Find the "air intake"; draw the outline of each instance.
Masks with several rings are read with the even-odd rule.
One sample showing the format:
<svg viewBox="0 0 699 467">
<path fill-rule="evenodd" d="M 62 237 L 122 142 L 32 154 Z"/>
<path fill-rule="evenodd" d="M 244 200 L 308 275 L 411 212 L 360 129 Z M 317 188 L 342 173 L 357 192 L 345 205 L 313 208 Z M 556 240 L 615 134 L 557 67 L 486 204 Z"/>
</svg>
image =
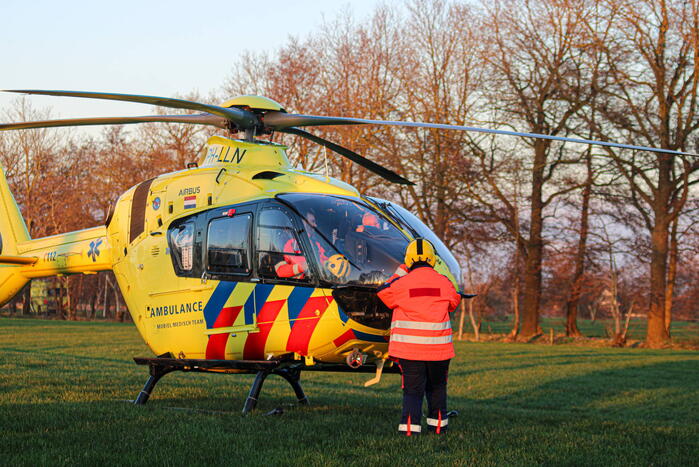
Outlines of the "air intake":
<svg viewBox="0 0 699 467">
<path fill-rule="evenodd" d="M 272 180 L 280 176 L 281 176 L 285 175 L 282 173 L 271 171 L 264 171 L 256 174 L 252 177 L 253 180 L 258 179 L 263 179 Z"/>
</svg>

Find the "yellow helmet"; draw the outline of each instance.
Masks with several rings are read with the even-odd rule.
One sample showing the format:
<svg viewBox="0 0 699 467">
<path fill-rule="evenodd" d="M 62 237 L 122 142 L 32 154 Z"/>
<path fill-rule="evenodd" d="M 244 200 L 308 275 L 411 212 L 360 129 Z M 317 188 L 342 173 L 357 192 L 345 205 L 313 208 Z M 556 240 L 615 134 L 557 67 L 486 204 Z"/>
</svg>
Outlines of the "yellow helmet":
<svg viewBox="0 0 699 467">
<path fill-rule="evenodd" d="M 408 245 L 406 249 L 404 262 L 407 267 L 410 268 L 417 262 L 425 262 L 434 267 L 436 260 L 435 251 L 433 245 L 428 241 L 421 238 L 417 238 Z"/>
<path fill-rule="evenodd" d="M 349 275 L 350 269 L 350 265 L 348 259 L 344 255 L 340 254 L 335 254 L 327 259 L 325 263 L 325 267 L 336 277 L 340 279 L 344 279 Z"/>
</svg>

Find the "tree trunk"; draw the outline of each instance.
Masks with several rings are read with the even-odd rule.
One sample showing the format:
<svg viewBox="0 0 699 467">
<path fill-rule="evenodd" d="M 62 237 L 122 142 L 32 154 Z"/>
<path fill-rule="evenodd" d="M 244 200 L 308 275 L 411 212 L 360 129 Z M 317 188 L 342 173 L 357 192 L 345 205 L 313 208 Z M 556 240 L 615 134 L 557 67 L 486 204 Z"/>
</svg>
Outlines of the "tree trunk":
<svg viewBox="0 0 699 467">
<path fill-rule="evenodd" d="M 610 264 L 611 268 L 610 287 L 610 304 L 614 322 L 614 338 L 617 339 L 621 331 L 621 308 L 618 299 L 618 276 L 613 256 L 613 253 L 610 252 Z"/>
<path fill-rule="evenodd" d="M 588 151 L 586 161 L 587 173 L 586 182 L 582 194 L 581 216 L 578 246 L 575 262 L 575 269 L 571 284 L 571 289 L 569 297 L 566 304 L 566 336 L 571 337 L 579 337 L 582 335 L 577 326 L 577 320 L 578 306 L 581 294 L 584 271 L 588 230 L 589 206 L 592 188 L 592 159 L 591 152 Z"/>
<path fill-rule="evenodd" d="M 530 224 L 530 235 L 527 244 L 527 254 L 525 259 L 524 278 L 524 297 L 522 309 L 522 320 L 520 334 L 525 338 L 530 338 L 542 333 L 539 323 L 539 310 L 541 297 L 543 244 L 542 234 L 543 226 L 543 209 L 542 192 L 544 181 L 544 170 L 546 163 L 546 151 L 547 145 L 538 140 L 535 144 L 535 158 L 532 170 L 532 182 Z"/>
<path fill-rule="evenodd" d="M 514 242 L 515 252 L 514 265 L 515 269 L 512 293 L 513 322 L 511 331 L 508 336 L 508 339 L 513 341 L 517 339 L 520 329 L 520 307 L 519 301 L 520 295 L 521 277 L 520 273 L 521 269 L 521 262 L 522 250 L 518 244 L 516 237 Z M 519 232 L 519 215 L 516 211 L 514 219 L 516 227 L 516 231 Z"/>
<path fill-rule="evenodd" d="M 64 290 L 61 279 L 60 278 L 54 282 L 54 285 L 58 285 L 57 290 L 56 296 L 57 304 L 56 306 L 57 310 L 57 314 L 62 320 L 66 320 L 67 318 L 63 304 Z"/>
<path fill-rule="evenodd" d="M 89 314 L 88 319 L 90 320 L 94 320 L 96 316 L 96 309 L 98 298 L 99 289 L 97 287 L 97 292 L 92 293 L 91 298 L 90 296 L 89 310 Z"/>
<path fill-rule="evenodd" d="M 519 334 L 520 322 L 519 294 L 520 293 L 519 286 L 519 279 L 516 279 L 512 292 L 513 318 L 513 323 L 511 331 L 508 337 L 511 340 L 516 340 Z"/>
<path fill-rule="evenodd" d="M 650 292 L 650 298 L 647 325 L 646 345 L 651 348 L 661 348 L 669 345 L 669 335 L 666 327 L 665 316 L 667 279 L 668 241 L 671 220 L 668 210 L 673 187 L 670 180 L 673 168 L 672 156 L 662 155 L 659 158 L 658 171 L 657 194 L 654 200 L 653 211 L 653 221 L 651 237 Z M 667 143 L 661 147 L 668 147 Z"/>
<path fill-rule="evenodd" d="M 474 291 L 474 286 L 471 253 L 467 246 L 465 253 L 465 256 L 467 271 L 466 277 L 468 281 L 467 287 L 469 291 Z M 474 335 L 476 341 L 480 341 L 480 319 L 477 324 L 473 313 L 473 299 L 468 299 L 468 312 L 471 325 L 473 329 Z M 462 333 L 466 309 L 465 299 L 461 299 L 461 316 L 459 336 L 460 341 L 462 338 Z"/>
<path fill-rule="evenodd" d="M 566 337 L 581 337 L 582 334 L 577 326 L 577 322 L 578 306 L 580 295 L 580 288 L 579 284 L 574 284 L 574 287 L 578 289 L 574 294 L 578 294 L 574 298 L 572 297 L 568 302 L 566 306 Z"/>
<path fill-rule="evenodd" d="M 112 285 L 114 294 L 115 302 L 115 317 L 117 321 L 122 322 L 124 321 L 124 313 L 120 305 L 120 299 L 119 292 L 117 287 L 116 282 Z"/>
<path fill-rule="evenodd" d="M 665 325 L 666 331 L 669 337 L 671 336 L 670 331 L 672 320 L 672 309 L 674 297 L 674 287 L 677 273 L 678 253 L 678 249 L 677 232 L 679 220 L 679 216 L 676 216 L 672 223 L 670 234 L 670 238 L 667 279 L 665 299 Z"/>
<path fill-rule="evenodd" d="M 669 337 L 665 323 L 665 297 L 667 282 L 668 226 L 664 219 L 656 217 L 654 226 L 651 237 L 652 250 L 651 254 L 650 289 L 650 300 L 647 323 L 646 345 L 651 348 L 661 348 L 666 346 L 669 342 Z"/>
<path fill-rule="evenodd" d="M 542 279 L 541 272 L 541 246 L 539 245 L 530 249 L 529 254 L 525 263 L 525 270 L 523 300 L 521 314 L 521 323 L 520 334 L 525 338 L 530 338 L 542 333 L 539 323 L 539 311 Z"/>
<path fill-rule="evenodd" d="M 66 309 L 67 319 L 71 321 L 76 321 L 76 309 L 75 304 L 77 304 L 77 300 L 73 300 L 73 295 L 75 291 L 71 289 L 70 284 L 67 277 L 62 277 L 59 282 L 61 290 L 62 297 L 65 297 L 66 303 Z"/>
<path fill-rule="evenodd" d="M 17 293 L 9 303 L 10 315 L 17 313 L 17 309 L 20 302 L 20 298 L 22 295 L 22 293 Z"/>
<path fill-rule="evenodd" d="M 480 321 L 476 321 L 473 311 L 473 303 L 474 299 L 469 299 L 468 307 L 470 320 L 474 333 L 475 340 L 478 342 L 480 339 Z M 463 299 L 462 302 L 463 305 Z"/>
<path fill-rule="evenodd" d="M 102 315 L 103 319 L 107 319 L 107 317 L 109 309 L 109 296 L 108 292 L 109 290 L 109 281 L 108 277 L 105 272 L 104 279 L 105 277 L 104 285 L 103 304 L 103 308 Z"/>
<path fill-rule="evenodd" d="M 31 282 L 29 282 L 25 287 L 23 293 L 22 315 L 26 315 L 30 314 L 31 310 Z"/>
</svg>

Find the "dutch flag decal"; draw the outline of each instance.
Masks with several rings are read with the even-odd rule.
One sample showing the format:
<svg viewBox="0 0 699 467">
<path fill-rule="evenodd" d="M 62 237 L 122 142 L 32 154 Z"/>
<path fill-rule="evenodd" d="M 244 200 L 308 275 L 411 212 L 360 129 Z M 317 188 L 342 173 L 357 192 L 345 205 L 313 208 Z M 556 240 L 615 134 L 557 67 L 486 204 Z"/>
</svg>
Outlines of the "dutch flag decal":
<svg viewBox="0 0 699 467">
<path fill-rule="evenodd" d="M 191 209 L 196 208 L 196 195 L 190 195 L 192 196 L 188 196 L 184 197 L 184 209 Z"/>
</svg>

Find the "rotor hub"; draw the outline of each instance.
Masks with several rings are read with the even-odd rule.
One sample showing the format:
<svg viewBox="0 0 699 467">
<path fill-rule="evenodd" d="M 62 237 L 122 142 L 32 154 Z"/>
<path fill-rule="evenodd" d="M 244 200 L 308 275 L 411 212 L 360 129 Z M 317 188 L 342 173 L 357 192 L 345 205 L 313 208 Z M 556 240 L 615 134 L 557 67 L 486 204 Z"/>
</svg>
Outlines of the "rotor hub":
<svg viewBox="0 0 699 467">
<path fill-rule="evenodd" d="M 267 111 L 273 111 L 286 112 L 278 102 L 263 96 L 249 95 L 241 95 L 233 98 L 221 104 L 220 107 L 228 108 L 235 107 L 251 111 L 257 113 Z"/>
</svg>

